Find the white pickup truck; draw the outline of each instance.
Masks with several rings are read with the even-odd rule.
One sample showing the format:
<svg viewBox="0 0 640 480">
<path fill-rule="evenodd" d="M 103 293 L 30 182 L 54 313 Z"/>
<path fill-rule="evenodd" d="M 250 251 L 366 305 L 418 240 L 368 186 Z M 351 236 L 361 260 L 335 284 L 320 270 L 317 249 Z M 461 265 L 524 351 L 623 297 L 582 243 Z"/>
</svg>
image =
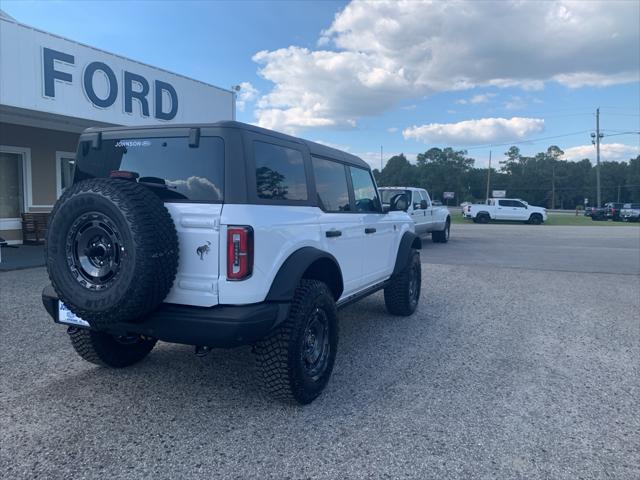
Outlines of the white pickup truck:
<svg viewBox="0 0 640 480">
<path fill-rule="evenodd" d="M 465 206 L 463 212 L 464 217 L 471 219 L 476 223 L 487 223 L 491 220 L 510 221 L 521 221 L 530 224 L 540 225 L 547 220 L 547 214 L 546 209 L 542 207 L 532 206 L 520 199 L 510 199 L 502 198 L 496 199 L 492 198 L 485 204 L 474 204 Z"/>
<path fill-rule="evenodd" d="M 410 187 L 381 187 L 379 190 L 384 208 L 389 208 L 392 199 L 398 195 L 405 195 L 407 200 L 407 212 L 415 223 L 415 232 L 419 235 L 425 235 L 431 232 L 433 242 L 438 243 L 445 243 L 449 240 L 451 220 L 448 208 L 433 206 L 432 202 L 428 193 L 425 189 Z"/>
</svg>

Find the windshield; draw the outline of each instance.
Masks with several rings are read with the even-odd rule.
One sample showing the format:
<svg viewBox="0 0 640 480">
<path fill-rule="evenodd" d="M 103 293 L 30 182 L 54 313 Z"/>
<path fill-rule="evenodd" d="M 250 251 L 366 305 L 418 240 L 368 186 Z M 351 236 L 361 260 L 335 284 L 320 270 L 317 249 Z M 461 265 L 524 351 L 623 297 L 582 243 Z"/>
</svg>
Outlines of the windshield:
<svg viewBox="0 0 640 480">
<path fill-rule="evenodd" d="M 383 205 L 384 204 L 389 204 L 392 197 L 398 194 L 406 194 L 409 202 L 411 199 L 411 193 L 409 190 L 397 189 L 381 189 L 380 192 Z"/>
<path fill-rule="evenodd" d="M 223 201 L 224 173 L 224 141 L 218 137 L 201 137 L 198 147 L 190 147 L 188 137 L 168 137 L 166 138 L 148 138 L 103 140 L 100 149 L 93 149 L 89 142 L 82 142 L 77 153 L 75 181 L 79 181 L 87 178 L 123 176 L 129 174 L 139 182 L 151 188 L 165 201 L 218 202 Z"/>
</svg>

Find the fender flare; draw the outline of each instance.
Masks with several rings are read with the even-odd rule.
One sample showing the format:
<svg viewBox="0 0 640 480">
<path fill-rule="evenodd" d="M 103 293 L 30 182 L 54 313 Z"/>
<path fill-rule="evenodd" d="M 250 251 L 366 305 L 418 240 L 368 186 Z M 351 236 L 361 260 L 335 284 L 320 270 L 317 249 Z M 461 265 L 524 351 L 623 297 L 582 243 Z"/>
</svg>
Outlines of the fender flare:
<svg viewBox="0 0 640 480">
<path fill-rule="evenodd" d="M 422 247 L 422 241 L 420 237 L 414 233 L 407 231 L 404 234 L 400 242 L 393 272 L 394 275 L 403 270 L 411 259 L 412 249 L 420 250 Z"/>
<path fill-rule="evenodd" d="M 318 249 L 314 247 L 302 247 L 291 254 L 284 262 L 279 269 L 273 281 L 266 297 L 265 301 L 283 302 L 292 301 L 296 289 L 308 268 L 315 262 L 319 260 L 326 262 L 330 262 L 335 266 L 337 274 L 334 285 L 328 285 L 333 292 L 336 300 L 341 296 L 343 289 L 343 279 L 341 270 L 339 264 L 333 255 L 327 252 Z M 321 275 L 328 273 L 326 268 L 322 270 Z"/>
</svg>

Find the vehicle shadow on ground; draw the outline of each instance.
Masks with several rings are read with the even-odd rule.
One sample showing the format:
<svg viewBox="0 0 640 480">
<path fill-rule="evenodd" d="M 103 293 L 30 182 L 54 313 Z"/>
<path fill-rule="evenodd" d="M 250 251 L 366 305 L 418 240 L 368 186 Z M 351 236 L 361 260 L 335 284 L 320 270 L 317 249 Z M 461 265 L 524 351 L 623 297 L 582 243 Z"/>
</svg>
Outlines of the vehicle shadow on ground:
<svg viewBox="0 0 640 480">
<path fill-rule="evenodd" d="M 153 415 L 154 422 L 174 422 L 177 415 L 183 421 L 200 419 L 215 406 L 216 416 L 233 416 L 241 409 L 247 415 L 259 418 L 278 412 L 299 413 L 300 407 L 276 401 L 263 394 L 259 386 L 258 374 L 250 346 L 231 349 L 215 349 L 207 357 L 196 357 L 191 346 L 159 343 L 149 357 L 142 362 L 126 369 L 116 370 L 94 366 L 75 358 L 68 373 L 43 387 L 39 395 L 45 397 L 44 402 L 54 402 L 71 411 L 101 412 L 100 423 L 110 423 L 125 412 L 135 418 Z M 340 335 L 338 355 L 333 376 L 326 390 L 310 408 L 317 404 L 336 404 L 343 409 L 350 404 L 353 409 L 366 408 L 380 388 L 384 388 L 397 375 L 389 366 L 389 358 L 399 359 L 398 339 L 408 335 L 416 336 L 427 329 L 431 318 L 423 312 L 410 317 L 394 317 L 385 313 L 382 294 L 376 294 L 340 312 Z M 364 386 L 364 390 L 353 392 L 352 385 Z"/>
</svg>

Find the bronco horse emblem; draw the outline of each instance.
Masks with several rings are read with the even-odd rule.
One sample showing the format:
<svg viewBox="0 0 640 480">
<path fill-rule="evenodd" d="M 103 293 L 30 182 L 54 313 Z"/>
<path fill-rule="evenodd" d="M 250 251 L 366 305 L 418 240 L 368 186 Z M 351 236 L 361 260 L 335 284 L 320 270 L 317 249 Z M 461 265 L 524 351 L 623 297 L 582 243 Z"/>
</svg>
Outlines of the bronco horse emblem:
<svg viewBox="0 0 640 480">
<path fill-rule="evenodd" d="M 203 245 L 198 247 L 196 251 L 197 254 L 200 258 L 201 260 L 205 259 L 203 257 L 209 253 L 210 249 L 211 242 L 207 241 L 207 243 Z"/>
</svg>

